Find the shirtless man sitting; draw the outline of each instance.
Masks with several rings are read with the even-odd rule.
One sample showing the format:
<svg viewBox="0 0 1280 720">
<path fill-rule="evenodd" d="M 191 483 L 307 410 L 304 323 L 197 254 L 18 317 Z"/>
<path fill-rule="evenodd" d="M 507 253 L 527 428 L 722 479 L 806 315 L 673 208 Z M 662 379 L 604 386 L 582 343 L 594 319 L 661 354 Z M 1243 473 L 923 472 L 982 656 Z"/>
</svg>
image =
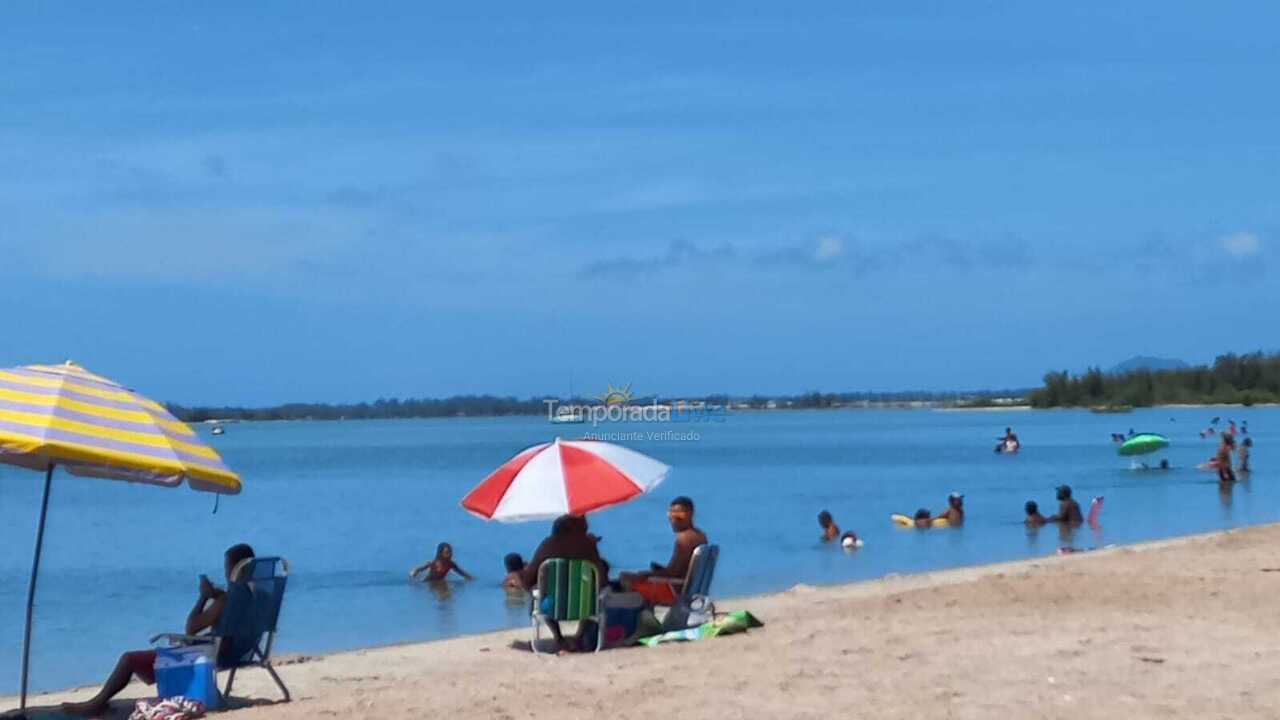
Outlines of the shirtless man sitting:
<svg viewBox="0 0 1280 720">
<path fill-rule="evenodd" d="M 626 588 L 641 595 L 651 604 L 668 606 L 673 604 L 688 572 L 694 550 L 699 546 L 708 543 L 707 535 L 694 525 L 694 503 L 689 497 L 680 496 L 671 501 L 668 511 L 668 517 L 675 539 L 672 556 L 666 565 L 651 562 L 650 571 L 620 574 L 620 580 Z"/>
</svg>

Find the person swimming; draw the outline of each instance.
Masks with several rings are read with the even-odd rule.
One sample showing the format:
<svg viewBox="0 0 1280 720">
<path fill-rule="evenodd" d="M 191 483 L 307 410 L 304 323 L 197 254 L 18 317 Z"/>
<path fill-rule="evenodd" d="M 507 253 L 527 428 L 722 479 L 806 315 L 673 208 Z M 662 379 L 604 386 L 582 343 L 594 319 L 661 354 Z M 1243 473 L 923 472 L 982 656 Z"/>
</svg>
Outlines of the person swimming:
<svg viewBox="0 0 1280 720">
<path fill-rule="evenodd" d="M 431 582 L 444 580 L 451 570 L 467 580 L 475 579 L 453 561 L 453 547 L 448 542 L 443 542 L 438 545 L 436 556 L 430 561 L 411 570 L 410 579 L 417 580 L 425 571 L 424 581 Z"/>
<path fill-rule="evenodd" d="M 922 508 L 917 510 L 913 517 L 914 527 L 918 529 L 928 529 L 932 527 L 932 519 L 929 509 Z"/>
<path fill-rule="evenodd" d="M 823 530 L 821 538 L 822 542 L 829 542 L 835 540 L 841 536 L 841 531 L 838 525 L 834 521 L 831 514 L 828 511 L 824 510 L 818 514 L 818 523 Z"/>
<path fill-rule="evenodd" d="M 1027 527 L 1036 528 L 1043 526 L 1048 522 L 1046 518 L 1040 514 L 1037 503 L 1032 500 L 1028 500 L 1024 506 L 1026 517 L 1024 522 Z"/>
<path fill-rule="evenodd" d="M 1003 453 L 1014 454 L 1020 451 L 1020 442 L 1017 435 L 1013 431 L 1011 427 L 1006 427 L 1004 436 L 998 439 L 998 442 L 995 448 L 995 453 Z"/>
<path fill-rule="evenodd" d="M 846 531 L 840 538 L 842 547 L 848 550 L 856 549 L 863 546 L 863 542 L 853 531 Z"/>
</svg>

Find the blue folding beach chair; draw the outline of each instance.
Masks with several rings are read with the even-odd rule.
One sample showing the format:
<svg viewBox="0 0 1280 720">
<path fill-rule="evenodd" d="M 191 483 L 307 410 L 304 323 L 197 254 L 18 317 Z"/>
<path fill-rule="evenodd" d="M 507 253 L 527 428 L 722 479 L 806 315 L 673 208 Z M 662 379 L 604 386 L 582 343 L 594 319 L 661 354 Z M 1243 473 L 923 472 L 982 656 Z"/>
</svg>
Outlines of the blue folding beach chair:
<svg viewBox="0 0 1280 720">
<path fill-rule="evenodd" d="M 223 695 L 229 698 L 238 668 L 259 667 L 267 671 L 288 702 L 291 698 L 290 693 L 272 666 L 270 659 L 288 575 L 288 562 L 275 556 L 242 560 L 233 570 L 227 591 L 227 603 L 217 623 L 209 636 L 157 635 L 152 641 L 166 640 L 172 645 L 213 644 L 217 669 L 230 671 Z"/>
<path fill-rule="evenodd" d="M 690 566 L 674 603 L 662 620 L 662 632 L 689 627 L 690 614 L 696 611 L 714 614 L 714 606 L 709 595 L 719 553 L 718 545 L 703 544 L 694 549 L 690 562 Z"/>
<path fill-rule="evenodd" d="M 585 560 L 551 558 L 542 563 L 538 570 L 538 585 L 533 591 L 532 618 L 533 631 L 532 650 L 537 654 L 541 627 L 549 621 L 575 621 L 594 620 L 597 627 L 596 653 L 603 648 L 605 636 L 605 607 L 598 568 L 595 563 Z"/>
</svg>

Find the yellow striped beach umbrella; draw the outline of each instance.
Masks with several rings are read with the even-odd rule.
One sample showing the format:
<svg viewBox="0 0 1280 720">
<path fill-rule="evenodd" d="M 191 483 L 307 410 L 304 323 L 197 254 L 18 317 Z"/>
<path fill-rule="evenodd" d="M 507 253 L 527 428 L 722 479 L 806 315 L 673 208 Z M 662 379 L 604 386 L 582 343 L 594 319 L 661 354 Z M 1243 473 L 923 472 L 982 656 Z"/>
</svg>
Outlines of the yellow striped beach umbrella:
<svg viewBox="0 0 1280 720">
<path fill-rule="evenodd" d="M 240 478 L 227 468 L 218 454 L 160 405 L 116 383 L 69 362 L 62 365 L 36 365 L 0 370 L 0 462 L 43 471 L 45 477 L 26 612 L 21 681 L 21 707 L 25 710 L 34 598 L 50 490 L 54 467 L 61 466 L 73 474 L 174 487 L 185 482 L 195 490 L 233 495 L 241 490 Z"/>
</svg>

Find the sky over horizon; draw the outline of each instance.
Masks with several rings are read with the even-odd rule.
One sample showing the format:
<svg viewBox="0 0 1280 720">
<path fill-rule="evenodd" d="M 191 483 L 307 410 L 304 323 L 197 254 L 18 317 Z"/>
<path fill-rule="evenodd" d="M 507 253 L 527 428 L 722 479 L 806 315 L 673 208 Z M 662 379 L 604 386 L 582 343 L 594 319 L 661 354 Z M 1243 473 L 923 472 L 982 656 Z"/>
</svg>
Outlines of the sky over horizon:
<svg viewBox="0 0 1280 720">
<path fill-rule="evenodd" d="M 48 3 L 0 9 L 0 303 L 9 309 L 0 366 L 71 359 L 160 399 L 186 404 L 264 404 L 466 394 L 592 393 L 629 382 L 639 394 L 1007 388 L 1037 385 L 1045 370 L 1109 366 L 1138 353 L 1205 363 L 1224 351 L 1280 350 L 1274 334 L 1280 179 L 1278 6 L 1261 2 L 1182 7 L 1159 4 L 886 3 L 877 8 L 823 2 L 797 9 L 774 4 L 438 8 L 406 3 L 365 9 L 337 3 L 194 6 Z"/>
</svg>

